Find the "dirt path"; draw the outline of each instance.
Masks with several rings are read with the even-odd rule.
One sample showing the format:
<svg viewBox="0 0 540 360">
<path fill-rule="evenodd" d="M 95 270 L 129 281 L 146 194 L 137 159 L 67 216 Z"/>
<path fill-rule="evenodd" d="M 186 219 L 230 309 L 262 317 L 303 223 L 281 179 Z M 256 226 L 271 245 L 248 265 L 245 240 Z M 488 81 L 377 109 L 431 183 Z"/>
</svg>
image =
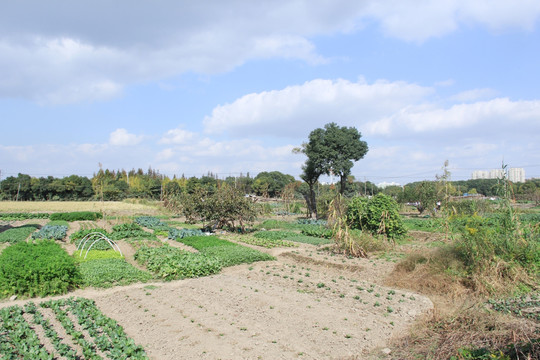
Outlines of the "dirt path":
<svg viewBox="0 0 540 360">
<path fill-rule="evenodd" d="M 382 260 L 350 259 L 318 251 L 312 245 L 284 251 L 274 261 L 232 267 L 215 276 L 164 283 L 140 284 L 104 290 L 87 289 L 68 294 L 94 299 L 104 314 L 117 320 L 124 328 L 127 334 L 144 347 L 151 359 L 296 359 L 335 359 L 357 357 L 377 347 L 383 347 L 392 336 L 401 333 L 421 314 L 431 310 L 433 305 L 429 299 L 419 295 L 388 288 L 378 284 L 393 267 L 393 263 Z M 24 301 L 0 303 L 2 307 Z"/>
</svg>

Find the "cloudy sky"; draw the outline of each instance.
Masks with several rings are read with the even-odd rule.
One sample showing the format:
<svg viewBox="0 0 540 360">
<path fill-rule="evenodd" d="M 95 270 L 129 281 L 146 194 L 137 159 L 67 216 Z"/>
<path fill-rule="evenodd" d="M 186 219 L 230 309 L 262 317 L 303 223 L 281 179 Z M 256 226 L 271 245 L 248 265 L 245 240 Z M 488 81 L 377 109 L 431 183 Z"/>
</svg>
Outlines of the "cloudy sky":
<svg viewBox="0 0 540 360">
<path fill-rule="evenodd" d="M 400 184 L 434 177 L 448 159 L 453 180 L 469 179 L 472 170 L 499 168 L 503 160 L 511 167 L 525 167 L 526 177 L 540 177 L 540 6 L 539 0 L 286 0 L 258 1 L 228 0 L 174 1 L 170 0 L 64 1 L 25 0 L 4 2 L 0 14 L 0 169 L 2 178 L 22 172 L 34 176 L 92 175 L 100 166 L 111 169 L 154 168 L 167 175 L 200 176 L 210 171 L 222 177 L 276 170 L 298 177 L 305 158 L 290 151 L 305 141 L 312 130 L 330 122 L 356 127 L 369 146 L 369 153 L 351 170 L 357 179 Z"/>
</svg>

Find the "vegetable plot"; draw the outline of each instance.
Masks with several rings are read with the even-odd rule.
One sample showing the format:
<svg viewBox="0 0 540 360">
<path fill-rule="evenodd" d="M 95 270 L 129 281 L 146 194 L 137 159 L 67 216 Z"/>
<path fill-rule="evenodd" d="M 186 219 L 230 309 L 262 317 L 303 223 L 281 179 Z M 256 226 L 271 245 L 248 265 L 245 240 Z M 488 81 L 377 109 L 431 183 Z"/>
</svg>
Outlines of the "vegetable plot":
<svg viewBox="0 0 540 360">
<path fill-rule="evenodd" d="M 81 298 L 70 298 L 43 302 L 38 307 L 32 302 L 27 303 L 24 307 L 14 306 L 0 309 L 0 358 L 13 359 L 55 359 L 61 357 L 67 359 L 148 359 L 144 349 L 127 336 L 121 326 L 115 321 L 103 315 L 92 300 Z M 57 323 L 61 324 L 63 330 L 56 328 L 51 321 L 51 317 L 55 318 Z M 58 331 L 66 332 L 67 337 L 61 338 Z M 40 337 L 35 331 L 40 328 L 44 331 Z"/>
</svg>

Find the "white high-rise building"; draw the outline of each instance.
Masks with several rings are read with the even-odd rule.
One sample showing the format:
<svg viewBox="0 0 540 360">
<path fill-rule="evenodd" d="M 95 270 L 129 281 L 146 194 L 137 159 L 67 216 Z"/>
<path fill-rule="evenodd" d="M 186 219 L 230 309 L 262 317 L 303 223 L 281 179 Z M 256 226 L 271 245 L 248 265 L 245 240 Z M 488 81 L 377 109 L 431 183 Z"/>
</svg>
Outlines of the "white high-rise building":
<svg viewBox="0 0 540 360">
<path fill-rule="evenodd" d="M 503 179 L 505 175 L 504 170 L 502 169 L 493 169 L 489 171 L 489 178 L 492 179 Z"/>
<path fill-rule="evenodd" d="M 518 183 L 519 182 L 525 182 L 525 170 L 522 168 L 510 168 L 508 172 L 508 178 L 510 181 Z"/>
<path fill-rule="evenodd" d="M 473 180 L 480 179 L 489 179 L 489 171 L 479 170 L 477 170 L 472 173 L 472 178 Z"/>
<path fill-rule="evenodd" d="M 493 169 L 488 171 L 484 170 L 477 170 L 473 172 L 471 177 L 473 180 L 478 179 L 500 179 L 504 178 L 505 174 L 504 169 Z M 507 173 L 508 179 L 513 182 L 525 182 L 525 172 L 523 168 L 510 168 Z"/>
</svg>

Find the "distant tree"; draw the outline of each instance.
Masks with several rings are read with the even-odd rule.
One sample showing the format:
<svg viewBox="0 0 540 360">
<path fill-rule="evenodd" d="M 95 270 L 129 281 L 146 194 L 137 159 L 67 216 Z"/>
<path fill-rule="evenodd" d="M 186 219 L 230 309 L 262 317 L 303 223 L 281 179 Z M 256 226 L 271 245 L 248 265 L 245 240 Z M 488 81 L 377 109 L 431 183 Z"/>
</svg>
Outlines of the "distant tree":
<svg viewBox="0 0 540 360">
<path fill-rule="evenodd" d="M 256 176 L 252 185 L 252 189 L 259 195 L 264 195 L 266 194 L 271 197 L 276 197 L 280 195 L 286 185 L 295 182 L 294 177 L 290 175 L 284 174 L 278 171 L 273 171 L 271 172 L 261 172 Z"/>
<path fill-rule="evenodd" d="M 315 129 L 310 133 L 308 143 L 303 145 L 303 149 L 300 151 L 307 155 L 316 171 L 323 174 L 340 176 L 340 185 L 339 190 L 342 195 L 346 188 L 347 180 L 355 161 L 362 159 L 368 151 L 368 146 L 366 142 L 361 140 L 361 135 L 355 127 L 340 127 L 334 123 L 330 123 L 321 128 Z"/>
</svg>

